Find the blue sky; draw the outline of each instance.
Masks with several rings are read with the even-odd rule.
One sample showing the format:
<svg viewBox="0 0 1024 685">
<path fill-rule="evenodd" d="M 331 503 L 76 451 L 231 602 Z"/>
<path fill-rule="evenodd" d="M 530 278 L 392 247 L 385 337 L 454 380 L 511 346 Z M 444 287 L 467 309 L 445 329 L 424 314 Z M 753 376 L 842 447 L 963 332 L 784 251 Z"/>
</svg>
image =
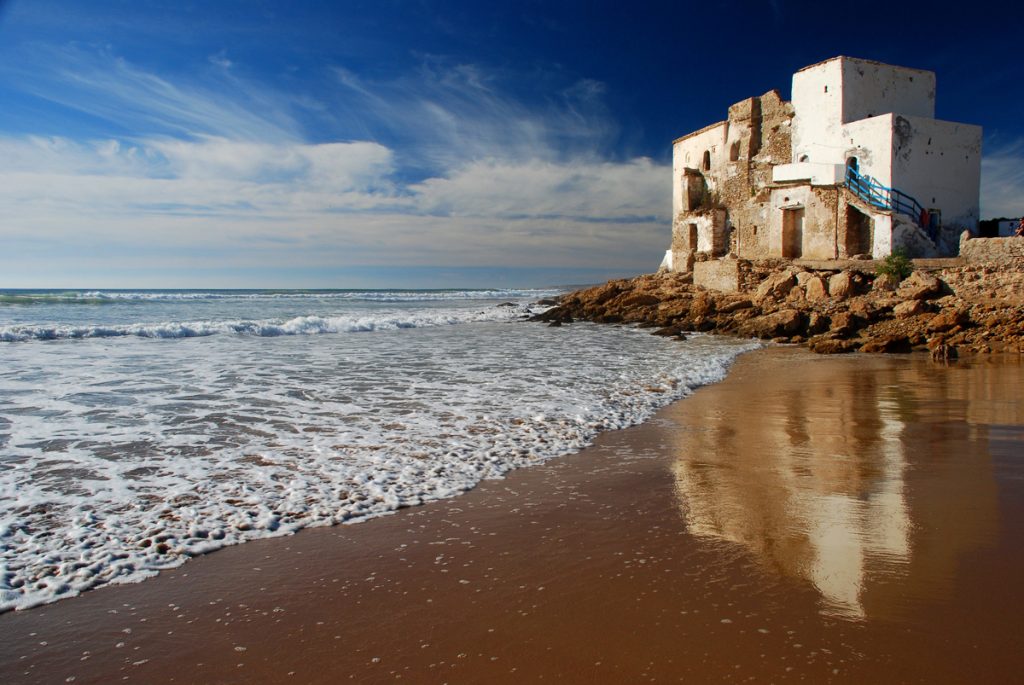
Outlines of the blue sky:
<svg viewBox="0 0 1024 685">
<path fill-rule="evenodd" d="M 985 126 L 982 217 L 1024 214 L 1024 93 L 1023 10 L 1006 4 L 759 2 L 402 2 L 116 1 L 0 0 L 0 287 L 412 287 L 523 286 L 592 282 L 656 269 L 670 234 L 671 139 L 724 117 L 728 104 L 775 87 L 787 98 L 791 74 L 802 66 L 842 54 L 937 71 L 937 117 Z"/>
</svg>

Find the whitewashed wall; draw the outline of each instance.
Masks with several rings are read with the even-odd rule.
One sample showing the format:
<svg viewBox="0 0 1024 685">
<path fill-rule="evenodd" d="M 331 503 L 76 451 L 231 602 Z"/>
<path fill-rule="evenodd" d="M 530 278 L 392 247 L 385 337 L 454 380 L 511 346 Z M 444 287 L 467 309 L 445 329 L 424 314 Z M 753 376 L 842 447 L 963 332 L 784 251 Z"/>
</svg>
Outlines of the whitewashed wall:
<svg viewBox="0 0 1024 685">
<path fill-rule="evenodd" d="M 933 72 L 845 57 L 840 59 L 842 66 L 842 119 L 844 123 L 889 113 L 928 118 L 934 118 L 935 108 L 935 76 Z"/>
<path fill-rule="evenodd" d="M 794 74 L 792 82 L 792 102 L 794 109 L 792 136 L 793 162 L 832 163 L 842 162 L 838 148 L 841 137 L 842 115 L 841 60 L 835 59 L 801 70 Z"/>
<path fill-rule="evenodd" d="M 886 114 L 880 116 L 853 122 L 841 127 L 841 136 L 838 140 L 839 145 L 835 149 L 839 153 L 835 163 L 845 163 L 850 156 L 857 157 L 860 172 L 871 176 L 887 187 L 892 185 L 892 167 L 894 114 Z"/>
<path fill-rule="evenodd" d="M 682 179 L 685 168 L 699 169 L 703 172 L 702 163 L 703 153 L 707 150 L 711 155 L 712 174 L 705 173 L 710 188 L 714 188 L 714 171 L 723 169 L 728 159 L 726 140 L 728 124 L 724 121 L 708 127 L 700 132 L 676 141 L 673 146 L 673 217 L 683 210 Z"/>
<path fill-rule="evenodd" d="M 914 197 L 927 208 L 935 207 L 942 211 L 943 225 L 949 228 L 955 240 L 965 227 L 975 231 L 979 216 L 980 171 L 982 136 L 982 127 L 919 117 L 898 116 L 894 122 L 892 185 Z"/>
</svg>

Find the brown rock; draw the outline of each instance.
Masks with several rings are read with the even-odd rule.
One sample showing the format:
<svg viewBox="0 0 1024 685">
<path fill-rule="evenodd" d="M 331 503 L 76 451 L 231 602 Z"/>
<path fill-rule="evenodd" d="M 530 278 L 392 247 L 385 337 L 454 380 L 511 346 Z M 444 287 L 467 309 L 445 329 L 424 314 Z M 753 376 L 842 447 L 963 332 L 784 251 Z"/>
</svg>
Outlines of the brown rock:
<svg viewBox="0 0 1024 685">
<path fill-rule="evenodd" d="M 803 321 L 803 316 L 799 311 L 792 309 L 785 309 L 773 313 L 751 319 L 743 324 L 740 329 L 742 334 L 763 339 L 770 339 L 782 336 L 788 336 L 798 332 L 801 328 Z"/>
<path fill-rule="evenodd" d="M 624 308 L 648 306 L 659 304 L 661 300 L 659 298 L 649 294 L 633 294 L 623 298 L 620 303 L 620 306 Z"/>
<path fill-rule="evenodd" d="M 854 289 L 854 283 L 850 272 L 845 271 L 834 275 L 829 279 L 828 286 L 828 292 L 831 297 L 837 299 L 844 299 L 853 295 Z"/>
<path fill-rule="evenodd" d="M 871 353 L 908 353 L 912 350 L 912 345 L 909 339 L 904 335 L 895 334 L 871 339 L 865 343 L 860 348 L 860 352 Z"/>
<path fill-rule="evenodd" d="M 813 276 L 807 280 L 804 286 L 807 301 L 820 301 L 828 298 L 828 289 L 823 279 L 817 276 Z"/>
<path fill-rule="evenodd" d="M 807 332 L 812 335 L 822 333 L 829 330 L 831 323 L 830 318 L 823 313 L 812 311 L 808 317 Z"/>
<path fill-rule="evenodd" d="M 849 303 L 848 308 L 849 312 L 867 322 L 873 322 L 880 318 L 882 309 L 874 303 L 868 300 L 858 298 Z"/>
<path fill-rule="evenodd" d="M 872 290 L 880 292 L 891 292 L 896 290 L 899 285 L 899 281 L 896 276 L 889 274 L 881 274 L 875 278 L 872 284 Z"/>
<path fill-rule="evenodd" d="M 796 279 L 791 272 L 786 271 L 772 274 L 759 285 L 755 293 L 755 300 L 773 299 L 778 300 L 785 298 L 796 283 Z"/>
<path fill-rule="evenodd" d="M 733 300 L 718 304 L 717 311 L 724 314 L 735 312 L 739 310 L 752 308 L 753 304 L 751 300 L 744 298 L 742 299 Z"/>
<path fill-rule="evenodd" d="M 863 326 L 863 320 L 847 311 L 842 311 L 831 317 L 830 332 L 837 336 L 848 336 Z"/>
<path fill-rule="evenodd" d="M 906 279 L 901 283 L 897 291 L 900 296 L 905 299 L 926 299 L 939 296 L 942 292 L 942 282 L 935 276 L 919 271 L 915 271 Z"/>
<path fill-rule="evenodd" d="M 931 359 L 934 361 L 947 362 L 958 358 L 958 352 L 955 346 L 949 345 L 944 342 L 936 342 L 938 343 L 928 345 L 931 351 Z"/>
<path fill-rule="evenodd" d="M 714 296 L 708 292 L 699 292 L 693 299 L 691 303 L 689 313 L 692 318 L 697 319 L 706 317 L 715 312 L 716 308 L 716 304 Z"/>
<path fill-rule="evenodd" d="M 927 308 L 923 301 L 915 299 L 902 302 L 893 307 L 893 315 L 898 318 L 907 318 L 926 312 Z"/>
<path fill-rule="evenodd" d="M 943 332 L 948 331 L 956 327 L 961 327 L 970 323 L 970 319 L 967 313 L 961 310 L 953 309 L 947 309 L 942 311 L 930 320 L 927 327 L 928 332 Z"/>
<path fill-rule="evenodd" d="M 852 352 L 857 350 L 858 342 L 851 340 L 823 337 L 819 337 L 809 341 L 808 346 L 811 351 L 821 354 L 838 354 Z"/>
</svg>

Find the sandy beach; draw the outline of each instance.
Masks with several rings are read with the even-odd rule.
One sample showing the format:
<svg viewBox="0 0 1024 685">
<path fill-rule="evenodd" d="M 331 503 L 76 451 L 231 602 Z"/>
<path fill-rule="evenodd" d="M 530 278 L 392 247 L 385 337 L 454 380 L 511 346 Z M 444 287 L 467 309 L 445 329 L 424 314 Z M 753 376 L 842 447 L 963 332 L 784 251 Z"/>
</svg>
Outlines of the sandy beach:
<svg viewBox="0 0 1024 685">
<path fill-rule="evenodd" d="M 1024 404 L 1020 399 L 1024 368 L 1018 356 L 973 357 L 942 367 L 923 355 L 820 357 L 798 349 L 776 347 L 742 356 L 726 379 L 668 407 L 642 426 L 603 434 L 590 449 L 483 484 L 463 496 L 354 525 L 306 530 L 290 537 L 251 542 L 201 557 L 140 584 L 108 587 L 40 608 L 0 615 L 0 683 L 303 683 L 734 682 L 1016 682 L 1024 660 L 1019 615 L 1024 602 Z"/>
</svg>

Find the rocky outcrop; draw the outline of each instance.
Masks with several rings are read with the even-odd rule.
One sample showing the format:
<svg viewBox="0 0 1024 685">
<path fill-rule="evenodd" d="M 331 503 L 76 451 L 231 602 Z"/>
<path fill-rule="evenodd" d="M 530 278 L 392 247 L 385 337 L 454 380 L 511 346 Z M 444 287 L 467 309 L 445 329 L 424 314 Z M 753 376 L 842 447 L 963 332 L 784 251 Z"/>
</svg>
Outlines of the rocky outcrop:
<svg viewBox="0 0 1024 685">
<path fill-rule="evenodd" d="M 688 332 L 711 332 L 802 344 L 819 353 L 931 351 L 935 359 L 953 359 L 960 352 L 1024 351 L 1024 269 L 971 265 L 928 272 L 916 271 L 901 282 L 889 276 L 878 276 L 862 271 L 812 270 L 786 263 L 771 262 L 756 267 L 740 292 L 725 293 L 694 286 L 687 274 L 659 273 L 618 280 L 563 296 L 558 305 L 533 318 L 557 326 L 578 320 L 639 325 L 654 328 L 657 335 L 685 338 Z"/>
</svg>

